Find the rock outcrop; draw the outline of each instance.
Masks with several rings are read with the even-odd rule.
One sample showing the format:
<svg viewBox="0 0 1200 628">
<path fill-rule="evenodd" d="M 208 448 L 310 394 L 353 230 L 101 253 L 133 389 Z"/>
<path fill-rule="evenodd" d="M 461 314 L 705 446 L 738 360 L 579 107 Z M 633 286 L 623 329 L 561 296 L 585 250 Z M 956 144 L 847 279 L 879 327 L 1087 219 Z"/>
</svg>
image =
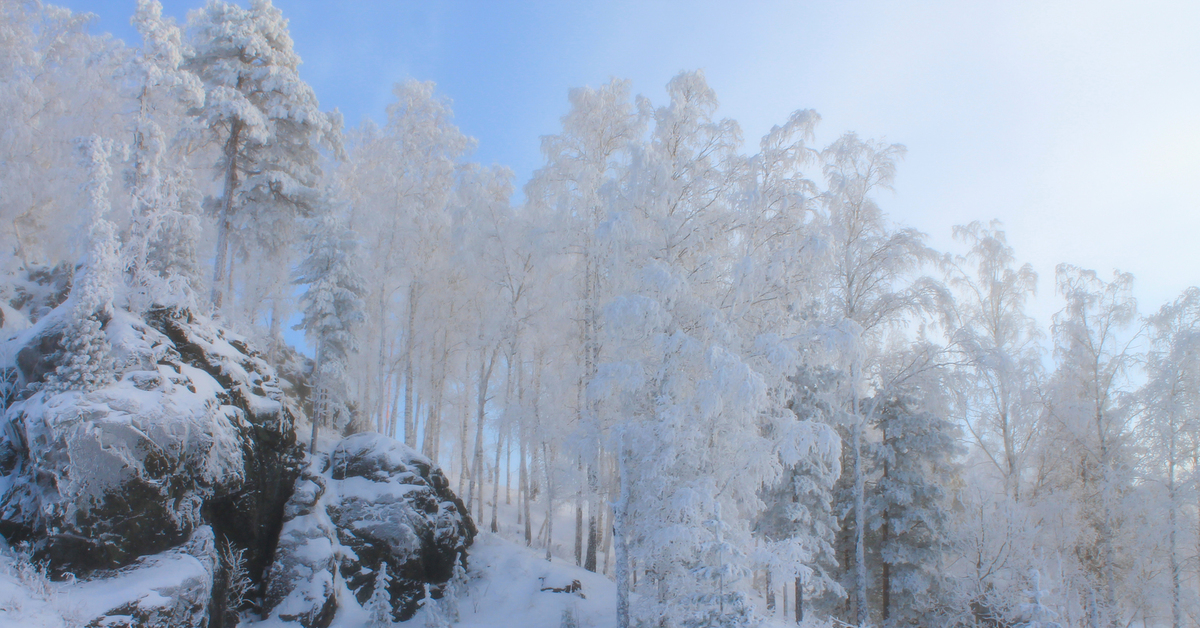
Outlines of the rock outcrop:
<svg viewBox="0 0 1200 628">
<path fill-rule="evenodd" d="M 384 564 L 391 579 L 388 591 L 394 621 L 408 620 L 416 611 L 426 583 L 434 583 L 436 598 L 477 532 L 461 500 L 450 491 L 447 479 L 428 459 L 399 442 L 378 434 L 366 433 L 351 436 L 337 443 L 330 454 L 317 459 L 301 478 L 287 507 L 279 547 L 268 577 L 267 604 L 273 616 L 311 628 L 326 628 L 340 605 L 350 601 L 340 599 L 335 580 L 340 579 L 357 605 L 364 605 L 374 592 L 375 575 Z"/>
<path fill-rule="evenodd" d="M 388 589 L 395 620 L 411 617 L 428 582 L 438 596 L 475 533 L 474 525 L 440 471 L 425 458 L 394 440 L 373 433 L 345 437 L 330 453 L 309 457 L 297 442 L 295 422 L 301 415 L 303 382 L 285 381 L 246 340 L 187 310 L 155 310 L 143 318 L 118 310 L 105 316 L 102 329 L 111 352 L 113 379 L 93 390 L 61 390 L 51 379 L 62 361 L 71 303 L 64 303 L 32 321 L 16 309 L 6 313 L 4 353 L 0 445 L 0 535 L 36 563 L 41 562 L 82 601 L 76 622 L 93 626 L 222 627 L 237 625 L 240 614 L 257 612 L 311 628 L 329 626 L 339 609 L 364 603 L 373 593 L 376 571 L 384 564 L 393 577 Z"/>
</svg>

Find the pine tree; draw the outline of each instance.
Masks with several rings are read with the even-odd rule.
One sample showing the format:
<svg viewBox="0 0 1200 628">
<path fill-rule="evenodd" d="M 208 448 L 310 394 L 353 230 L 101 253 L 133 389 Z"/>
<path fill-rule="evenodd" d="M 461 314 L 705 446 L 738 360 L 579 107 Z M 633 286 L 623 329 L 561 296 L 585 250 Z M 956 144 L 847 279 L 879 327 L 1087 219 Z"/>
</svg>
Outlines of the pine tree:
<svg viewBox="0 0 1200 628">
<path fill-rule="evenodd" d="M 351 353 L 358 349 L 353 327 L 363 320 L 363 284 L 356 255 L 357 235 L 345 228 L 332 210 L 328 209 L 314 219 L 307 241 L 308 254 L 295 271 L 293 282 L 309 286 L 301 299 L 303 316 L 296 328 L 304 330 L 306 337 L 316 348 L 316 361 L 313 374 L 315 395 L 313 424 L 310 452 L 315 450 L 319 425 L 330 422 L 340 427 L 350 420 L 348 385 L 346 378 L 346 364 Z"/>
<path fill-rule="evenodd" d="M 370 628 L 390 628 L 393 624 L 393 613 L 388 587 L 391 582 L 391 578 L 387 573 L 387 562 L 381 562 L 374 581 L 372 594 L 366 604 L 365 609 L 368 613 L 370 618 Z"/>
<path fill-rule="evenodd" d="M 734 585 L 750 574 L 744 567 L 744 554 L 737 545 L 729 542 L 725 536 L 733 529 L 722 519 L 720 503 L 714 504 L 713 518 L 704 522 L 707 533 L 702 541 L 697 544 L 698 559 L 690 560 L 692 572 L 697 579 L 697 590 L 691 593 L 692 601 L 691 615 L 683 618 L 682 625 L 689 628 L 745 628 L 755 624 L 757 619 L 746 594 Z"/>
<path fill-rule="evenodd" d="M 237 246 L 253 245 L 274 252 L 290 241 L 296 219 L 312 215 L 320 202 L 319 147 L 326 146 L 340 152 L 340 116 L 320 112 L 314 91 L 298 75 L 299 57 L 294 51 L 283 14 L 267 0 L 251 0 L 249 10 L 220 0 L 213 0 L 191 17 L 193 49 L 184 66 L 197 74 L 205 85 L 205 101 L 192 111 L 204 128 L 210 129 L 222 147 L 216 171 L 223 184 L 221 197 L 210 205 L 217 217 L 218 236 L 214 270 L 212 300 L 217 308 L 223 304 L 222 282 L 226 281 Z"/>
<path fill-rule="evenodd" d="M 110 208 L 109 185 L 112 175 L 110 160 L 114 145 L 112 140 L 92 136 L 81 143 L 85 164 L 90 174 L 87 190 L 89 200 L 90 218 L 87 258 L 83 270 L 72 287 L 70 299 L 74 304 L 68 324 L 64 332 L 60 364 L 46 385 L 51 391 L 72 390 L 92 391 L 103 386 L 113 380 L 111 349 L 101 324 L 110 317 L 120 275 L 120 245 L 117 239 L 115 226 L 106 218 Z"/>
<path fill-rule="evenodd" d="M 837 580 L 838 562 L 835 547 L 838 526 L 834 491 L 841 472 L 841 440 L 834 428 L 842 419 L 842 410 L 837 398 L 839 372 L 826 368 L 803 367 L 791 380 L 796 390 L 789 404 L 796 421 L 784 424 L 785 435 L 781 440 L 790 446 L 781 447 L 780 455 L 784 468 L 780 482 L 764 490 L 766 506 L 757 523 L 756 532 L 766 540 L 766 569 L 794 580 L 794 587 L 808 591 L 810 603 L 817 602 L 827 605 L 844 596 L 844 590 Z M 804 612 L 802 603 L 797 616 Z"/>
<path fill-rule="evenodd" d="M 443 602 L 445 597 L 441 600 L 437 600 L 432 597 L 430 584 L 425 582 L 423 586 L 424 592 L 424 596 L 422 601 L 421 608 L 425 610 L 425 624 L 426 628 L 449 628 L 452 624 L 451 619 L 445 611 Z"/>
<path fill-rule="evenodd" d="M 882 441 L 873 448 L 876 470 L 881 474 L 871 491 L 869 529 L 878 535 L 882 574 L 878 581 L 882 600 L 882 618 L 885 623 L 896 625 L 927 624 L 935 619 L 926 614 L 941 601 L 944 559 L 950 547 L 952 518 L 951 509 L 952 492 L 959 482 L 956 458 L 960 453 L 954 424 L 921 408 L 920 401 L 911 394 L 898 392 L 881 401 L 872 424 L 882 435 Z"/>
<path fill-rule="evenodd" d="M 460 618 L 460 604 L 467 595 L 468 576 L 463 564 L 461 553 L 456 559 L 451 579 L 444 585 L 441 603 L 446 616 L 450 622 L 458 622 Z"/>
</svg>

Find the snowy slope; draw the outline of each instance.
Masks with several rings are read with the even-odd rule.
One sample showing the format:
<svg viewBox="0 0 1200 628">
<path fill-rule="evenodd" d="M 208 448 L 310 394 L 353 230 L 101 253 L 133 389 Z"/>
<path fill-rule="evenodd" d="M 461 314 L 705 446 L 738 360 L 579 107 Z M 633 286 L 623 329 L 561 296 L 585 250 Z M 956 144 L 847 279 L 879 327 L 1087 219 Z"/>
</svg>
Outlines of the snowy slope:
<svg viewBox="0 0 1200 628">
<path fill-rule="evenodd" d="M 580 628 L 607 628 L 615 625 L 615 585 L 605 577 L 582 569 L 558 558 L 548 563 L 541 552 L 503 539 L 491 533 L 481 532 L 469 552 L 469 583 L 467 599 L 460 601 L 460 622 L 456 625 L 465 628 L 560 628 L 564 611 L 573 613 Z M 564 588 L 578 580 L 582 589 L 577 593 L 542 591 L 543 588 Z M 425 626 L 425 618 L 422 612 L 400 626 Z"/>
</svg>

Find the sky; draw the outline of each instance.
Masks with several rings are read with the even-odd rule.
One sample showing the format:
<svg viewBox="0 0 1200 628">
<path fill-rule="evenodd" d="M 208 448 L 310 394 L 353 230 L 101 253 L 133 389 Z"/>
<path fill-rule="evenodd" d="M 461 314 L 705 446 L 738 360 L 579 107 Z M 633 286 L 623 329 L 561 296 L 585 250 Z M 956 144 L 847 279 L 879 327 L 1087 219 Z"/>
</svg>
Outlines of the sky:
<svg viewBox="0 0 1200 628">
<path fill-rule="evenodd" d="M 1142 313 L 1150 313 L 1200 280 L 1200 39 L 1200 3 L 1194 0 L 942 2 L 679 1 L 557 1 L 274 0 L 289 20 L 304 79 L 312 85 L 324 108 L 341 110 L 349 127 L 369 117 L 381 123 L 395 83 L 409 78 L 434 81 L 453 102 L 458 126 L 479 141 L 474 160 L 512 167 L 519 189 L 541 162 L 539 137 L 557 132 L 570 87 L 599 85 L 614 77 L 632 80 L 634 91 L 662 105 L 667 81 L 681 70 L 702 69 L 721 102 L 721 115 L 739 121 L 751 152 L 762 135 L 797 109 L 813 108 L 822 116 L 817 145 L 822 145 L 849 131 L 908 147 L 893 190 L 877 198 L 894 221 L 926 232 L 937 250 L 960 250 L 951 236 L 952 225 L 1000 219 L 1019 260 L 1031 262 L 1041 278 L 1034 314 L 1044 326 L 1061 304 L 1053 293 L 1054 267 L 1064 261 L 1109 275 L 1114 268 L 1133 273 Z M 62 6 L 98 14 L 93 29 L 137 44 L 138 38 L 128 23 L 133 0 L 57 0 Z M 166 0 L 165 12 L 181 20 L 202 1 Z"/>
</svg>

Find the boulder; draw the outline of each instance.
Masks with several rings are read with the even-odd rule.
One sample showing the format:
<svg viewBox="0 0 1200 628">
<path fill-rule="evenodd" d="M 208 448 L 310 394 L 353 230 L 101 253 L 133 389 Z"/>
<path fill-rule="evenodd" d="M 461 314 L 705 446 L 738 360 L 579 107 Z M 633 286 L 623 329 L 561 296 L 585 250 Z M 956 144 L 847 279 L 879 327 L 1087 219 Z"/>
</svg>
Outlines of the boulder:
<svg viewBox="0 0 1200 628">
<path fill-rule="evenodd" d="M 391 579 L 388 591 L 394 621 L 405 621 L 414 615 L 428 583 L 438 598 L 477 532 L 461 500 L 451 492 L 445 476 L 425 457 L 396 440 L 375 433 L 362 433 L 340 440 L 328 455 L 319 457 L 301 479 L 285 511 L 285 520 L 275 559 L 268 576 L 266 604 L 272 615 L 286 621 L 296 621 L 307 628 L 326 628 L 340 605 L 351 603 L 338 598 L 339 582 L 361 607 L 373 594 L 377 571 L 385 564 Z"/>
<path fill-rule="evenodd" d="M 104 332 L 112 349 L 116 380 L 98 390 L 54 392 L 40 385 L 60 357 L 51 350 L 61 335 L 65 304 L 8 342 L 22 393 L 5 411 L 0 449 L 0 533 L 11 542 L 29 544 L 35 560 L 47 561 L 54 577 L 104 578 L 115 571 L 185 544 L 199 528 L 207 527 L 225 556 L 238 556 L 252 581 L 261 584 L 263 572 L 272 559 L 285 507 L 303 463 L 303 450 L 296 444 L 293 407 L 280 391 L 276 374 L 245 340 L 188 311 L 157 310 L 142 320 L 119 310 L 104 322 Z M 229 565 L 220 560 L 208 598 L 209 628 L 220 628 L 237 618 L 226 597 Z"/>
</svg>

